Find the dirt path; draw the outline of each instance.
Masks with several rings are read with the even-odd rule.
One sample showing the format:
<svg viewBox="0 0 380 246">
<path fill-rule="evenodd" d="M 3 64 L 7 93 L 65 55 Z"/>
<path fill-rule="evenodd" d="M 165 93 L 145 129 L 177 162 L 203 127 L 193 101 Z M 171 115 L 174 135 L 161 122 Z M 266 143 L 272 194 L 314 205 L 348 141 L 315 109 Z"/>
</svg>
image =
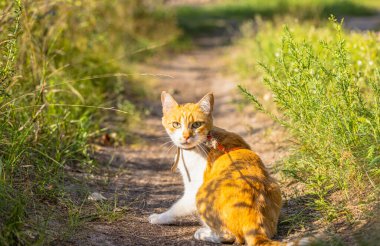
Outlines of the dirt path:
<svg viewBox="0 0 380 246">
<path fill-rule="evenodd" d="M 226 50 L 223 38 L 218 37 L 197 40 L 200 47 L 190 52 L 168 56 L 164 59 L 156 59 L 140 68 L 145 73 L 171 75 L 157 78 L 155 89 L 155 98 L 149 100 L 147 104 L 151 111 L 150 115 L 136 132 L 143 139 L 143 144 L 134 147 L 106 148 L 99 148 L 97 156 L 100 162 L 105 164 L 104 172 L 94 175 L 90 187 L 110 200 L 117 196 L 117 206 L 127 208 L 126 212 L 117 220 L 113 222 L 94 221 L 85 223 L 80 230 L 62 244 L 69 245 L 212 245 L 193 240 L 193 234 L 199 225 L 196 218 L 185 218 L 178 225 L 168 226 L 152 225 L 148 223 L 147 217 L 154 212 L 163 212 L 180 197 L 183 189 L 179 173 L 170 173 L 170 167 L 174 154 L 165 143 L 168 139 L 161 124 L 161 107 L 159 97 L 162 90 L 171 91 L 180 102 L 196 102 L 206 93 L 212 91 L 215 96 L 215 125 L 239 133 L 251 144 L 253 150 L 258 153 L 269 167 L 286 153 L 283 147 L 283 136 L 280 129 L 270 119 L 254 112 L 251 107 L 239 112 L 233 101 L 240 97 L 236 87 L 237 81 L 233 78 L 223 76 L 225 69 L 222 58 Z M 278 239 L 291 238 L 286 235 L 290 229 L 288 225 L 282 224 L 279 229 Z M 291 202 L 293 208 L 297 202 L 288 200 L 283 210 L 285 217 L 293 213 L 286 205 Z M 299 235 L 295 233 L 293 237 Z"/>
<path fill-rule="evenodd" d="M 70 238 L 60 242 L 61 245 L 187 245 L 214 245 L 194 240 L 193 235 L 199 224 L 196 217 L 183 218 L 177 225 L 163 226 L 149 224 L 147 219 L 150 214 L 164 212 L 181 196 L 183 189 L 180 174 L 169 172 L 174 155 L 161 123 L 161 114 L 160 94 L 162 90 L 168 91 L 180 102 L 195 102 L 208 92 L 213 92 L 215 97 L 215 125 L 240 134 L 262 158 L 267 167 L 271 169 L 274 163 L 284 157 L 287 152 L 286 136 L 281 128 L 269 118 L 254 111 L 253 107 L 246 107 L 240 111 L 234 102 L 241 97 L 236 87 L 238 83 L 237 78 L 225 76 L 224 56 L 228 49 L 228 36 L 200 38 L 196 40 L 197 48 L 189 52 L 154 59 L 140 68 L 141 73 L 163 75 L 156 78 L 154 89 L 154 97 L 149 99 L 145 103 L 150 114 L 134 133 L 143 141 L 139 145 L 114 148 L 101 146 L 97 151 L 96 157 L 104 166 L 99 174 L 90 174 L 89 183 L 92 192 L 99 192 L 110 201 L 114 201 L 118 209 L 125 211 L 113 221 L 105 220 L 89 221 L 80 226 L 80 231 L 76 231 Z M 280 180 L 284 201 L 277 234 L 275 239 L 286 241 L 301 237 L 306 233 L 315 233 L 327 228 L 321 221 L 318 212 L 306 209 L 305 204 L 310 198 L 298 195 L 294 188 L 298 184 L 290 184 Z M 367 18 L 347 18 L 346 27 L 350 29 L 366 29 L 379 25 L 379 15 L 375 15 L 370 23 Z M 166 0 L 169 5 L 185 4 L 203 4 L 214 0 Z M 279 180 L 278 174 L 274 173 Z"/>
</svg>

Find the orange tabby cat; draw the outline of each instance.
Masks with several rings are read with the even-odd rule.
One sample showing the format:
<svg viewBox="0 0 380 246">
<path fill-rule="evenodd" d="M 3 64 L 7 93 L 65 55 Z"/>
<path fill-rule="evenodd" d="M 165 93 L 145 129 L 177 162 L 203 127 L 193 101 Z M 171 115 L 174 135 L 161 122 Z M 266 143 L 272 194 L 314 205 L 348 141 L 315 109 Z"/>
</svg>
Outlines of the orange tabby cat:
<svg viewBox="0 0 380 246">
<path fill-rule="evenodd" d="M 214 98 L 210 92 L 197 103 L 191 103 L 180 105 L 167 93 L 163 91 L 162 98 L 164 116 L 162 122 L 173 142 L 180 150 L 177 155 L 182 154 L 182 158 L 177 157 L 176 162 L 184 179 L 185 189 L 184 196 L 167 211 L 161 214 L 152 214 L 149 219 L 152 224 L 163 224 L 172 223 L 176 217 L 187 215 L 196 209 L 205 227 L 198 229 L 194 235 L 195 239 L 220 243 L 225 241 L 242 243 L 265 246 L 273 245 L 297 245 L 296 241 L 288 244 L 273 241 L 269 239 L 275 234 L 281 207 L 281 194 L 279 186 L 274 179 L 270 177 L 261 160 L 250 148 L 248 144 L 238 135 L 213 126 L 212 114 Z M 302 239 L 299 243 L 303 245 L 308 242 Z"/>
</svg>

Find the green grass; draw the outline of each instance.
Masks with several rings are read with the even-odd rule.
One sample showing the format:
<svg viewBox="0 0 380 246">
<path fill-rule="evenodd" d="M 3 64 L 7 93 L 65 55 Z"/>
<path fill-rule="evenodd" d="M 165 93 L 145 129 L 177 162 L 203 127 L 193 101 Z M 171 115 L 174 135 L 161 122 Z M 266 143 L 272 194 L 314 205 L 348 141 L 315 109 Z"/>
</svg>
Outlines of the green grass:
<svg viewBox="0 0 380 246">
<path fill-rule="evenodd" d="M 85 170 L 90 172 L 96 165 L 91 158 L 91 141 L 95 141 L 104 133 L 128 134 L 128 130 L 139 117 L 139 107 L 135 102 L 147 96 L 144 80 L 135 72 L 134 64 L 152 56 L 162 47 L 167 46 L 179 50 L 189 46 L 187 37 L 203 33 L 210 35 L 238 25 L 245 20 L 258 16 L 280 23 L 286 15 L 315 23 L 331 13 L 338 15 L 362 15 L 374 13 L 372 5 L 355 0 L 349 1 L 320 0 L 316 1 L 255 1 L 222 1 L 215 5 L 177 8 L 177 16 L 158 5 L 146 5 L 140 0 L 125 1 L 119 0 L 91 1 L 0 0 L 0 150 L 0 245 L 47 244 L 68 236 L 84 222 L 96 219 L 116 221 L 122 213 L 116 205 L 117 200 L 105 202 L 90 202 L 86 200 L 89 191 L 84 182 L 69 176 L 67 170 Z M 307 184 L 311 192 L 321 199 L 314 201 L 318 209 L 327 211 L 327 217 L 333 219 L 338 212 L 348 214 L 347 205 L 356 204 L 356 200 L 348 201 L 362 187 L 378 183 L 378 118 L 376 118 L 378 98 L 378 46 L 374 35 L 342 34 L 343 39 L 352 40 L 340 46 L 334 42 L 335 29 L 295 24 L 294 29 L 287 33 L 283 43 L 278 42 L 279 24 L 262 23 L 257 34 L 248 23 L 243 29 L 244 36 L 237 45 L 244 48 L 244 56 L 237 54 L 235 71 L 250 78 L 267 74 L 269 88 L 282 91 L 284 85 L 281 79 L 286 74 L 285 65 L 298 70 L 287 75 L 286 97 L 280 97 L 279 106 L 285 117 L 281 122 L 293 125 L 290 129 L 299 142 L 299 148 L 286 164 L 285 173 Z M 301 91 L 298 87 L 301 82 L 299 72 L 305 78 L 311 78 L 304 66 L 308 58 L 317 76 L 309 81 Z M 340 191 L 344 192 L 342 206 L 335 209 L 328 198 Z M 267 72 L 256 69 L 257 57 L 269 66 Z M 305 97 L 303 93 L 315 90 L 320 97 Z M 320 114 L 322 105 L 324 114 L 314 123 L 314 116 Z M 371 199 L 371 191 L 357 197 Z M 331 51 L 342 51 L 330 61 Z M 318 45 L 320 39 L 327 41 L 326 47 Z M 294 57 L 299 52 L 304 55 L 300 61 Z M 70 185 L 81 188 L 77 191 L 69 190 Z M 327 74 L 320 64 L 333 71 Z M 353 103 L 348 105 L 344 100 L 345 96 Z M 297 106 L 294 102 L 294 98 L 303 103 Z M 61 224 L 56 228 L 52 227 L 58 220 Z M 330 81 L 325 89 L 323 81 Z M 350 84 L 351 79 L 358 84 Z"/>
<path fill-rule="evenodd" d="M 285 175 L 305 184 L 307 193 L 315 197 L 312 206 L 321 212 L 327 221 L 344 218 L 347 223 L 361 219 L 377 200 L 380 187 L 380 175 L 379 171 L 380 161 L 380 74 L 378 69 L 380 62 L 378 58 L 379 48 L 376 35 L 372 33 L 346 33 L 339 23 L 332 21 L 329 25 L 314 26 L 309 23 L 288 22 L 288 28 L 276 23 L 263 22 L 259 24 L 258 31 L 254 34 L 250 30 L 249 25 L 245 27 L 247 35 L 236 43 L 236 55 L 233 61 L 235 72 L 247 79 L 263 81 L 269 90 L 280 113 L 268 112 L 255 94 L 255 85 L 246 83 L 244 87 L 240 86 L 241 92 L 260 110 L 265 112 L 286 127 L 293 137 L 296 144 L 291 156 L 283 162 L 284 166 L 280 167 Z"/>
<path fill-rule="evenodd" d="M 139 110 L 135 103 L 137 99 L 146 96 L 144 82 L 137 74 L 133 64 L 154 54 L 156 50 L 175 39 L 178 33 L 173 16 L 154 5 L 148 7 L 140 1 L 43 1 L 14 0 L 16 1 L 0 1 L 2 16 L 0 20 L 0 173 L 0 245 L 14 245 L 45 244 L 60 236 L 50 232 L 49 224 L 57 220 L 64 224 L 62 234 L 75 228 L 82 216 L 80 207 L 87 196 L 86 187 L 75 199 L 65 185 L 69 183 L 74 184 L 74 179 L 70 178 L 65 170 L 83 169 L 89 172 L 96 165 L 90 157 L 91 151 L 90 142 L 108 131 L 128 132 L 129 125 L 138 119 Z M 114 211 L 107 204 L 90 204 L 103 217 L 113 218 Z M 83 186 L 83 181 L 74 185 Z M 52 209 L 57 212 L 48 213 Z M 112 118 L 113 124 L 108 123 Z"/>
<path fill-rule="evenodd" d="M 380 100 L 379 47 L 377 35 L 370 32 L 362 33 L 343 30 L 340 24 L 335 22 L 327 23 L 326 15 L 333 13 L 339 17 L 354 15 L 368 15 L 380 5 L 374 1 L 353 1 L 344 7 L 345 1 L 317 1 L 302 7 L 303 1 L 298 1 L 299 6 L 295 9 L 293 4 L 284 12 L 257 15 L 253 18 L 247 18 L 240 26 L 241 37 L 235 39 L 227 57 L 231 73 L 239 75 L 242 80 L 240 89 L 246 99 L 238 106 L 243 107 L 251 103 L 259 110 L 267 114 L 286 128 L 294 141 L 290 157 L 281 161 L 277 167 L 281 171 L 285 179 L 292 179 L 304 184 L 301 194 L 313 196 L 312 202 L 306 205 L 322 214 L 329 231 L 333 234 L 330 241 L 317 243 L 317 245 L 345 245 L 347 234 L 354 235 L 357 245 L 377 245 L 378 236 L 368 231 L 376 230 L 377 217 L 372 215 L 378 213 L 377 205 L 380 186 L 379 182 L 380 152 L 379 142 L 380 132 L 379 110 Z M 334 226 L 353 226 L 343 238 L 335 234 Z M 368 221 L 368 230 L 354 226 L 363 220 Z M 299 221 L 287 221 L 294 226 L 299 226 Z M 301 10 L 304 7 L 316 12 Z"/>
<path fill-rule="evenodd" d="M 259 17 L 266 19 L 274 19 L 289 16 L 303 20 L 323 20 L 332 14 L 336 16 L 357 16 L 370 15 L 376 13 L 375 7 L 380 7 L 379 3 L 375 4 L 370 1 L 348 0 L 275 0 L 268 1 L 254 0 L 223 0 L 216 3 L 197 6 L 182 6 L 177 8 L 177 16 L 179 25 L 187 35 L 204 35 L 217 34 L 222 32 L 231 31 L 245 20 L 253 19 Z"/>
</svg>

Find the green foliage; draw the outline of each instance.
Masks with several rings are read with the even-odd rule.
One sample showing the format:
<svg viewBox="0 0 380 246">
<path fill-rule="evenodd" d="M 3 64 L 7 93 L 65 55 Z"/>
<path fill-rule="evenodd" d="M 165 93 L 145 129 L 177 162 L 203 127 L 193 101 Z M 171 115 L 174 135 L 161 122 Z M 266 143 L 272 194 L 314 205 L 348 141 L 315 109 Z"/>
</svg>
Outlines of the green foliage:
<svg viewBox="0 0 380 246">
<path fill-rule="evenodd" d="M 89 139 L 95 137 L 98 132 L 106 130 L 106 118 L 116 117 L 125 127 L 136 118 L 137 109 L 133 102 L 136 98 L 144 95 L 143 85 L 134 73 L 133 61 L 140 60 L 152 53 L 152 48 L 161 46 L 175 38 L 177 34 L 173 17 L 154 6 L 147 7 L 142 1 L 121 1 L 116 0 L 96 1 L 85 0 L 75 1 L 16 0 L 12 1 L 0 1 L 2 16 L 0 20 L 0 169 L 0 245 L 28 244 L 34 241 L 41 243 L 47 240 L 41 227 L 47 224 L 48 217 L 41 219 L 36 215 L 48 205 L 67 207 L 71 196 L 65 192 L 64 185 L 66 178 L 65 169 L 80 168 L 92 169 L 93 163 L 89 156 L 90 150 Z M 109 109 L 117 107 L 128 110 L 127 114 L 120 114 L 119 111 Z"/>
<path fill-rule="evenodd" d="M 273 18 L 273 19 L 280 18 L 284 16 L 291 16 L 303 20 L 314 20 L 323 19 L 333 14 L 337 16 L 341 16 L 345 15 L 356 16 L 375 14 L 376 12 L 373 7 L 374 3 L 370 1 L 348 0 L 343 1 L 337 0 L 273 0 L 269 1 L 255 0 L 222 0 L 212 4 L 189 6 L 180 6 L 177 11 L 179 26 L 187 33 L 192 35 L 197 34 L 208 34 L 233 31 L 237 24 L 245 20 L 252 19 L 259 16 L 266 19 Z"/>
<path fill-rule="evenodd" d="M 264 58 L 263 66 L 265 78 L 264 82 L 273 94 L 274 101 L 282 114 L 280 122 L 289 130 L 296 140 L 298 146 L 291 157 L 285 161 L 284 173 L 306 184 L 308 192 L 315 196 L 314 206 L 325 214 L 329 221 L 340 215 L 345 215 L 348 221 L 352 215 L 347 207 L 359 209 L 361 203 L 376 199 L 379 190 L 380 122 L 380 76 L 378 68 L 380 64 L 379 56 L 380 48 L 375 34 L 344 33 L 341 24 L 333 20 L 328 27 L 311 27 L 306 24 L 293 24 L 292 29 L 285 27 L 281 42 L 275 39 L 279 32 L 279 27 L 268 24 L 258 32 L 257 37 L 249 43 L 249 39 L 243 40 L 240 45 L 249 44 L 245 48 L 252 48 L 251 53 L 245 52 L 248 60 L 254 60 L 248 54 L 256 54 L 256 58 Z M 245 89 L 241 87 L 242 92 L 247 95 L 260 111 L 266 111 L 258 100 Z M 238 59 L 243 59 L 242 53 Z"/>
</svg>

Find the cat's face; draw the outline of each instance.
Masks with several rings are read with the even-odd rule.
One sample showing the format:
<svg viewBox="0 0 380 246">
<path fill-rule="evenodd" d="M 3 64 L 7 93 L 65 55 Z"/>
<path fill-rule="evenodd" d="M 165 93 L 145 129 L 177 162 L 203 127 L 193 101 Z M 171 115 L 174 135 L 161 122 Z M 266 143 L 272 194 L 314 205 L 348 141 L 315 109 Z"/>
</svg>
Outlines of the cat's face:
<svg viewBox="0 0 380 246">
<path fill-rule="evenodd" d="M 179 147 L 185 149 L 191 149 L 207 140 L 207 135 L 212 127 L 213 95 L 210 93 L 205 96 L 197 103 L 189 103 L 180 105 L 175 101 L 171 95 L 165 92 L 162 92 L 161 97 L 163 108 L 163 114 L 162 123 L 174 144 Z"/>
</svg>

